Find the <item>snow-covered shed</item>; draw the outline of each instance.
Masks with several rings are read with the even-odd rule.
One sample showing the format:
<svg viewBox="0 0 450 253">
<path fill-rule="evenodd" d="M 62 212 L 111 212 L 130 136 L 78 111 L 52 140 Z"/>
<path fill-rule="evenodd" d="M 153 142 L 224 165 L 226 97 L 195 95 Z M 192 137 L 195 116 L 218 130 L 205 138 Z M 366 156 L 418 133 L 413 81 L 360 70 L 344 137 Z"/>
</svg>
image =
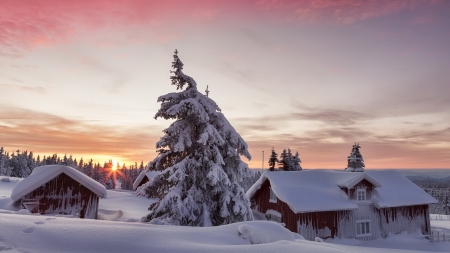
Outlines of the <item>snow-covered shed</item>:
<svg viewBox="0 0 450 253">
<path fill-rule="evenodd" d="M 98 210 L 99 198 L 106 198 L 107 194 L 105 187 L 91 178 L 73 168 L 62 165 L 48 165 L 35 168 L 31 174 L 16 185 L 11 194 L 11 199 L 20 203 L 21 207 L 32 213 L 49 214 L 56 214 L 77 215 L 81 218 L 87 218 L 96 219 Z"/>
<path fill-rule="evenodd" d="M 153 171 L 143 170 L 136 179 L 133 184 L 133 189 L 136 190 L 142 185 L 152 180 L 158 175 L 161 173 L 158 171 Z"/>
<path fill-rule="evenodd" d="M 390 233 L 397 234 L 403 231 L 414 232 L 419 230 L 424 234 L 430 233 L 429 204 L 438 203 L 435 199 L 398 172 L 386 170 L 375 171 L 355 172 L 324 170 L 309 170 L 311 171 L 266 172 L 260 178 L 246 193 L 258 211 L 264 213 L 268 219 L 284 223 L 289 230 L 300 234 L 311 241 L 316 237 L 327 238 L 355 238 L 363 240 L 370 240 L 386 236 Z"/>
</svg>

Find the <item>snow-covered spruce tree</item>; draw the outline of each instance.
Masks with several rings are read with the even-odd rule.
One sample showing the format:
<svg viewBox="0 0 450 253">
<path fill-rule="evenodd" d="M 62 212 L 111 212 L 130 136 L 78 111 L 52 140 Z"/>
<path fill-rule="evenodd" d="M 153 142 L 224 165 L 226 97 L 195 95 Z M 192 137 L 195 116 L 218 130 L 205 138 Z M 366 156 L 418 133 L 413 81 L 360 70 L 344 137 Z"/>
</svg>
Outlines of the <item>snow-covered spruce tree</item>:
<svg viewBox="0 0 450 253">
<path fill-rule="evenodd" d="M 351 172 L 363 172 L 365 166 L 363 158 L 359 150 L 361 147 L 360 145 L 355 143 L 352 148 L 352 150 L 350 154 L 351 155 L 347 157 L 348 159 L 348 164 L 346 169 L 344 170 Z"/>
<path fill-rule="evenodd" d="M 282 153 L 280 154 L 280 158 L 278 164 L 279 167 L 277 168 L 281 171 L 285 171 L 287 160 L 288 155 L 286 149 L 283 149 Z"/>
<path fill-rule="evenodd" d="M 157 98 L 161 105 L 154 119 L 160 118 L 175 120 L 170 126 L 163 130 L 164 135 L 156 144 L 159 155 L 147 165 L 147 170 L 162 171 L 147 187 L 146 192 L 148 197 L 155 197 L 160 199 L 149 207 L 150 213 L 141 220 L 152 223 L 193 226 L 215 226 L 253 219 L 249 200 L 240 184 L 244 178 L 251 176 L 248 166 L 240 159 L 241 155 L 251 160 L 247 145 L 227 120 L 215 102 L 198 91 L 195 80 L 182 72 L 183 65 L 175 49 L 171 80 L 180 92 L 171 93 Z"/>
<path fill-rule="evenodd" d="M 296 171 L 301 171 L 302 169 L 301 164 L 300 166 L 301 160 L 299 157 L 299 155 L 298 150 L 295 155 L 292 157 L 293 165 L 293 170 Z"/>
<path fill-rule="evenodd" d="M 269 162 L 268 160 L 269 167 L 268 171 L 274 171 L 275 169 L 275 167 L 279 161 L 277 157 L 278 157 L 278 155 L 275 151 L 273 146 L 270 157 L 269 158 Z"/>
</svg>

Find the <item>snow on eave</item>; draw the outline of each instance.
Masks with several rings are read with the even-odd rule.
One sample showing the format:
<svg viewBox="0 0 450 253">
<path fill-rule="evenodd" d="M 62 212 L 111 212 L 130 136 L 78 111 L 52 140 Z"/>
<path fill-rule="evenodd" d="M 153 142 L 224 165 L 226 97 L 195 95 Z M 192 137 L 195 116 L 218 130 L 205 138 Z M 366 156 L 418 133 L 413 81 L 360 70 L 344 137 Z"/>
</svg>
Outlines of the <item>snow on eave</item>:
<svg viewBox="0 0 450 253">
<path fill-rule="evenodd" d="M 253 199 L 252 198 L 257 191 L 261 188 L 261 186 L 267 179 L 266 173 L 270 173 L 268 172 L 264 172 L 260 177 L 250 188 L 246 193 L 246 194 L 249 199 Z"/>
<path fill-rule="evenodd" d="M 145 170 L 141 171 L 141 172 L 136 179 L 133 184 L 133 188 L 135 191 L 138 187 L 141 181 L 144 179 L 146 170 Z"/>
<path fill-rule="evenodd" d="M 377 187 L 382 187 L 382 184 L 380 183 L 372 177 L 365 173 L 362 173 L 362 174 L 356 177 L 351 178 L 343 182 L 336 184 L 340 187 L 343 188 L 347 188 L 349 189 L 353 187 L 360 182 L 365 179 Z"/>
<path fill-rule="evenodd" d="M 161 173 L 158 171 L 153 171 L 143 170 L 136 179 L 133 184 L 133 189 L 136 190 L 139 186 L 139 185 L 145 177 L 146 175 L 148 179 L 150 181 L 151 181 L 158 175 Z"/>
<path fill-rule="evenodd" d="M 37 170 L 24 179 L 16 185 L 12 191 L 11 196 L 12 200 L 16 201 L 24 196 L 29 193 L 63 173 L 70 177 L 84 186 L 93 192 L 97 195 L 102 198 L 106 198 L 107 194 L 105 187 L 96 181 L 84 174 L 80 172 L 73 168 L 63 165 L 47 165 L 45 166 L 37 167 Z"/>
</svg>

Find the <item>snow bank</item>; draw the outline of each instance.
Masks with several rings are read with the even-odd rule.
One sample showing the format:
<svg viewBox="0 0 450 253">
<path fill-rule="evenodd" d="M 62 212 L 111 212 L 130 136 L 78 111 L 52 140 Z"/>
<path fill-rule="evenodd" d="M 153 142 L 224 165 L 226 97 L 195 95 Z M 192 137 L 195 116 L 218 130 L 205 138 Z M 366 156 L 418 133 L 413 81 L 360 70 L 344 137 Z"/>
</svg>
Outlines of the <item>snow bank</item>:
<svg viewBox="0 0 450 253">
<path fill-rule="evenodd" d="M 11 199 L 15 201 L 19 200 L 20 198 L 56 177 L 62 173 L 67 175 L 83 185 L 90 190 L 102 198 L 106 198 L 107 194 L 105 187 L 91 178 L 73 168 L 67 166 L 61 165 L 47 165 L 35 168 L 32 173 L 28 177 L 24 179 L 15 186 L 11 194 Z"/>
</svg>

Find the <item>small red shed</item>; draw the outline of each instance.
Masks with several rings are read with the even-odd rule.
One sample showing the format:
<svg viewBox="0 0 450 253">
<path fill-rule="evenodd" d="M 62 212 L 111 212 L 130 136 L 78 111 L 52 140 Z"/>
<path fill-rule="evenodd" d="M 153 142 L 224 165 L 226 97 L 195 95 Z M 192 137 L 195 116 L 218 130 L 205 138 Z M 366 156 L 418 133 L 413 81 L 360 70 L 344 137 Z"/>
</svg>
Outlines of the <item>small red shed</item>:
<svg viewBox="0 0 450 253">
<path fill-rule="evenodd" d="M 107 194 L 105 187 L 91 178 L 73 168 L 62 165 L 48 165 L 35 168 L 30 176 L 19 182 L 13 190 L 10 198 L 15 201 L 19 201 L 22 208 L 27 210 L 32 213 L 49 214 L 54 214 L 77 215 L 81 218 L 85 218 L 96 219 L 98 210 L 99 198 L 106 198 Z"/>
</svg>

